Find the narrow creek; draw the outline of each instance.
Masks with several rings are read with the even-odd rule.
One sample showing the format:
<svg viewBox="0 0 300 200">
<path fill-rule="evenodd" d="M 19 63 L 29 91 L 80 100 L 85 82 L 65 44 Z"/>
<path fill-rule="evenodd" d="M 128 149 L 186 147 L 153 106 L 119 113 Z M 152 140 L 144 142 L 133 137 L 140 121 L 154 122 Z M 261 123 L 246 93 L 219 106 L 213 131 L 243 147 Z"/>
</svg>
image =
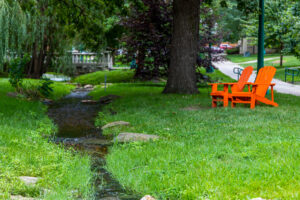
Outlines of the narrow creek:
<svg viewBox="0 0 300 200">
<path fill-rule="evenodd" d="M 58 131 L 56 135 L 52 140 L 57 143 L 62 143 L 68 147 L 72 147 L 79 151 L 83 151 L 91 155 L 92 161 L 92 169 L 96 172 L 95 187 L 95 199 L 100 200 L 136 200 L 141 198 L 139 196 L 133 195 L 129 192 L 124 190 L 118 182 L 111 177 L 110 173 L 105 170 L 105 157 L 108 148 L 111 144 L 112 138 L 109 138 L 102 135 L 101 129 L 97 129 L 94 125 L 94 120 L 102 106 L 100 103 L 90 102 L 88 101 L 92 98 L 88 96 L 89 90 L 82 88 L 77 88 L 67 96 L 49 105 L 48 112 L 49 117 L 52 118 L 58 127 Z"/>
</svg>

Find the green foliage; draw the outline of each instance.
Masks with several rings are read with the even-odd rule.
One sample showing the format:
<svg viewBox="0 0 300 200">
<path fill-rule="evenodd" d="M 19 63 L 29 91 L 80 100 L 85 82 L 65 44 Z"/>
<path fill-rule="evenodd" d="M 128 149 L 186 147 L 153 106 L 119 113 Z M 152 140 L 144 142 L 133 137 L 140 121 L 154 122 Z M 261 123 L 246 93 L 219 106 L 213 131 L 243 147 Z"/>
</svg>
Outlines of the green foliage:
<svg viewBox="0 0 300 200">
<path fill-rule="evenodd" d="M 209 89 L 200 89 L 200 95 L 171 95 L 161 94 L 163 87 L 138 84 L 116 84 L 105 91 L 99 87 L 92 95 L 98 96 L 113 94 L 123 96 L 104 108 L 105 118 L 108 122 L 123 120 L 130 122 L 131 126 L 106 129 L 103 133 L 116 135 L 122 132 L 133 132 L 159 135 L 163 138 L 155 142 L 126 144 L 117 144 L 111 147 L 110 152 L 107 157 L 107 168 L 119 182 L 127 188 L 143 195 L 150 194 L 158 199 L 180 199 L 185 200 L 196 199 L 251 199 L 257 197 L 261 197 L 265 199 L 298 199 L 300 188 L 300 178 L 299 174 L 300 156 L 297 150 L 300 148 L 299 138 L 300 124 L 300 98 L 276 93 L 275 97 L 280 106 L 276 109 L 265 105 L 259 105 L 254 111 L 239 105 L 236 109 L 227 108 L 211 109 L 211 100 L 209 96 Z M 114 115 L 110 115 L 111 108 L 118 113 Z"/>
<path fill-rule="evenodd" d="M 41 85 L 38 86 L 38 91 L 40 92 L 41 96 L 46 97 L 46 98 L 50 97 L 53 91 L 53 87 L 50 86 L 53 84 L 53 83 L 54 82 L 49 79 L 42 79 L 41 81 Z"/>
<path fill-rule="evenodd" d="M 297 7 L 297 3 L 291 0 L 279 0 L 275 1 L 271 0 L 267 0 L 265 4 L 265 39 L 266 47 L 271 48 L 275 48 L 280 49 L 281 53 L 283 54 L 294 53 L 292 54 L 297 55 L 299 39 L 299 35 L 300 27 L 299 25 L 300 17 L 299 13 L 295 12 L 295 8 Z M 249 37 L 257 38 L 258 18 L 257 13 L 252 13 L 248 21 L 243 21 L 244 30 L 245 34 Z M 258 43 L 255 39 L 253 43 Z"/>
<path fill-rule="evenodd" d="M 236 48 L 228 49 L 227 48 L 226 53 L 230 55 L 233 54 L 239 54 L 239 48 L 238 47 Z"/>
<path fill-rule="evenodd" d="M 30 61 L 30 57 L 27 55 L 26 55 L 22 58 L 16 58 L 11 60 L 9 66 L 9 81 L 12 86 L 13 86 L 18 92 L 21 86 L 22 86 L 22 82 L 24 77 L 24 72 L 26 64 Z"/>
<path fill-rule="evenodd" d="M 105 76 L 107 79 L 107 83 L 111 83 L 128 82 L 132 81 L 134 75 L 134 71 L 132 70 L 116 70 L 112 71 L 99 71 L 83 75 L 77 77 L 72 81 L 78 83 L 79 83 L 83 85 L 88 84 L 96 85 L 105 83 Z"/>
<path fill-rule="evenodd" d="M 90 167 L 91 163 L 90 158 L 84 155 L 80 155 L 71 149 L 67 150 L 62 146 L 49 142 L 49 136 L 55 132 L 56 128 L 46 114 L 47 108 L 37 101 L 27 101 L 20 99 L 9 97 L 5 94 L 14 90 L 6 79 L 0 79 L 0 161 L 0 170 L 1 174 L 0 181 L 0 199 L 10 199 L 10 195 L 21 195 L 25 197 L 32 197 L 36 199 L 46 199 L 51 200 L 56 199 L 60 200 L 75 199 L 92 199 L 92 181 L 93 175 Z M 70 91 L 71 87 L 64 84 L 55 83 L 53 96 L 51 98 L 56 99 Z M 31 187 L 25 186 L 19 178 L 21 176 L 32 176 L 40 178 L 36 186 Z M 38 81 L 32 80 L 33 83 Z"/>
</svg>

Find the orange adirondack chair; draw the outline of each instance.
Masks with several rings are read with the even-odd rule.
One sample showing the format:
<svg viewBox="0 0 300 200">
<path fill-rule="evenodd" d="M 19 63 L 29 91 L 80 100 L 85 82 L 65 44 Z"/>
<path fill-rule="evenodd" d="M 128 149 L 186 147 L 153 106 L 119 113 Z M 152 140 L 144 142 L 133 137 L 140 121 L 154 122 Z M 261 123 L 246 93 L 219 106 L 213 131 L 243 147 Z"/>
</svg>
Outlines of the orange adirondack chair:
<svg viewBox="0 0 300 200">
<path fill-rule="evenodd" d="M 242 73 L 238 82 L 234 83 L 216 83 L 208 84 L 212 86 L 212 90 L 211 94 L 212 98 L 212 107 L 217 107 L 217 102 L 222 100 L 224 108 L 225 107 L 229 106 L 228 105 L 229 100 L 231 100 L 231 95 L 229 92 L 229 86 L 231 86 L 231 91 L 235 92 L 239 92 L 243 91 L 244 87 L 251 75 L 253 70 L 253 67 L 249 66 L 248 67 L 244 69 Z M 223 91 L 218 91 L 218 85 L 222 85 L 224 86 Z"/>
<path fill-rule="evenodd" d="M 271 66 L 266 66 L 259 70 L 258 75 L 255 81 L 255 83 L 247 83 L 248 87 L 248 92 L 239 92 L 233 91 L 231 95 L 231 107 L 235 107 L 236 103 L 250 104 L 250 108 L 254 110 L 256 102 L 261 102 L 278 108 L 278 104 L 274 102 L 274 92 L 273 87 L 276 85 L 271 83 L 272 80 L 276 72 L 276 68 L 275 68 Z M 271 100 L 267 99 L 265 96 L 267 91 L 270 86 L 271 86 Z M 250 84 L 252 87 L 252 91 L 250 91 Z"/>
</svg>

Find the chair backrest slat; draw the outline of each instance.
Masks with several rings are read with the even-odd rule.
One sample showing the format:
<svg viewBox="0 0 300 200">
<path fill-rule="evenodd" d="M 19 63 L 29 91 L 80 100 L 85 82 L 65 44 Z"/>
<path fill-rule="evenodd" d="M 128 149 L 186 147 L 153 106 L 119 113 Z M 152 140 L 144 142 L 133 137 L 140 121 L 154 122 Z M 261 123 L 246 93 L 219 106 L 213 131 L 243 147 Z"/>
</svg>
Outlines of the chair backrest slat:
<svg viewBox="0 0 300 200">
<path fill-rule="evenodd" d="M 258 73 L 257 77 L 255 81 L 256 84 L 258 84 L 256 91 L 256 94 L 264 97 L 269 87 L 269 84 L 271 84 L 271 82 L 276 72 L 276 68 L 271 66 L 267 66 L 262 68 L 261 68 Z"/>
<path fill-rule="evenodd" d="M 244 70 L 243 70 L 241 75 L 237 83 L 236 87 L 232 87 L 232 91 L 235 92 L 239 92 L 243 91 L 244 88 L 246 83 L 247 83 L 253 71 L 253 67 L 251 66 L 246 67 Z"/>
</svg>

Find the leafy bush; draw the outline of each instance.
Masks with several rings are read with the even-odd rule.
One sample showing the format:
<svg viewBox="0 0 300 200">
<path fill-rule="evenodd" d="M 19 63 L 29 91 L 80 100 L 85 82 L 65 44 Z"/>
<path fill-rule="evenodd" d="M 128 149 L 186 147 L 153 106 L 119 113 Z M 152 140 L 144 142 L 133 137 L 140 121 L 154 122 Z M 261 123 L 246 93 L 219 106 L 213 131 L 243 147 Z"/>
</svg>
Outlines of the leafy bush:
<svg viewBox="0 0 300 200">
<path fill-rule="evenodd" d="M 19 91 L 22 85 L 22 81 L 24 77 L 24 72 L 26 64 L 30 61 L 30 56 L 26 54 L 23 58 L 16 58 L 11 60 L 9 64 L 9 81 L 12 86 L 18 91 Z"/>
<path fill-rule="evenodd" d="M 239 54 L 239 49 L 237 46 L 236 48 L 228 49 L 227 48 L 226 53 L 230 55 L 233 54 Z"/>
<path fill-rule="evenodd" d="M 40 84 L 42 84 L 38 86 L 38 90 L 40 94 L 42 97 L 46 97 L 46 98 L 50 96 L 53 91 L 53 87 L 52 89 L 51 84 L 53 84 L 53 80 L 52 82 L 50 79 L 42 79 Z"/>
<path fill-rule="evenodd" d="M 18 92 L 24 96 L 24 97 L 32 99 L 38 99 L 40 98 L 40 94 L 38 88 L 39 86 L 38 85 L 31 82 L 26 82 L 26 84 L 22 84 L 18 90 Z"/>
<path fill-rule="evenodd" d="M 53 83 L 54 82 L 48 79 L 43 79 L 38 82 L 39 83 L 29 81 L 24 84 L 21 85 L 18 91 L 21 95 L 23 95 L 27 98 L 33 99 L 48 98 L 52 95 L 53 91 L 53 87 L 51 86 Z"/>
</svg>

